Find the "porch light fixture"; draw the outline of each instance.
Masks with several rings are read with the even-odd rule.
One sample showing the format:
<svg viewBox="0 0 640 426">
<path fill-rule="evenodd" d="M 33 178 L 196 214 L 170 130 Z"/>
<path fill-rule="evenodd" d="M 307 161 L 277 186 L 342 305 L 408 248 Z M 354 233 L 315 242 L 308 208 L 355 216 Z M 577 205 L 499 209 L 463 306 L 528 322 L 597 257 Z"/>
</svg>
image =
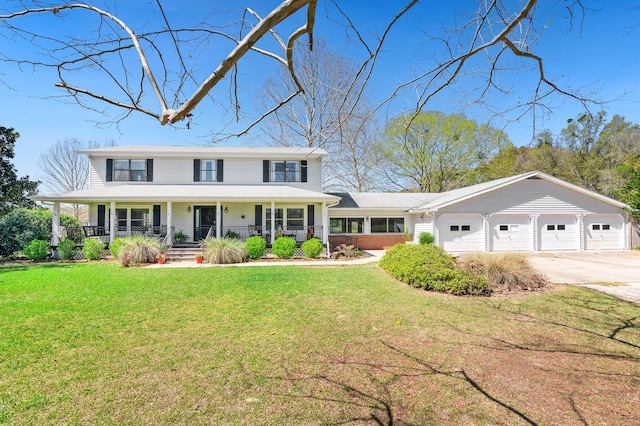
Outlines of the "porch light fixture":
<svg viewBox="0 0 640 426">
<path fill-rule="evenodd" d="M 228 207 L 225 206 L 224 209 L 224 213 L 228 213 Z"/>
<path fill-rule="evenodd" d="M 187 208 L 187 212 L 190 213 L 191 212 L 191 208 L 190 204 Z"/>
<path fill-rule="evenodd" d="M 241 218 L 244 219 L 245 218 L 245 214 L 241 214 Z"/>
</svg>

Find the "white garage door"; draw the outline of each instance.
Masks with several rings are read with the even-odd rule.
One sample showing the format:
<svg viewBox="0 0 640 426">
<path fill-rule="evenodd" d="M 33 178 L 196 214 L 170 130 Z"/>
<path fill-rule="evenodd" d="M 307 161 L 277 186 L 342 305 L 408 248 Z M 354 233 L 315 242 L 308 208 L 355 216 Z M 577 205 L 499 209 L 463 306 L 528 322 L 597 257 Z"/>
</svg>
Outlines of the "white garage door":
<svg viewBox="0 0 640 426">
<path fill-rule="evenodd" d="M 579 250 L 579 232 L 577 222 L 577 218 L 573 215 L 542 215 L 538 218 L 539 240 L 539 250 L 544 251 L 569 250 Z"/>
<path fill-rule="evenodd" d="M 621 216 L 593 215 L 586 215 L 584 219 L 585 235 L 585 249 L 590 250 L 620 250 L 624 249 L 624 233 L 623 220 Z"/>
<path fill-rule="evenodd" d="M 531 219 L 528 215 L 494 215 L 489 219 L 490 239 L 490 251 L 533 251 Z"/>
<path fill-rule="evenodd" d="M 481 216 L 477 215 L 466 215 L 444 214 L 438 219 L 439 227 L 438 227 L 440 243 L 443 248 L 447 251 L 454 252 L 475 252 L 484 250 L 484 239 L 483 220 Z"/>
</svg>

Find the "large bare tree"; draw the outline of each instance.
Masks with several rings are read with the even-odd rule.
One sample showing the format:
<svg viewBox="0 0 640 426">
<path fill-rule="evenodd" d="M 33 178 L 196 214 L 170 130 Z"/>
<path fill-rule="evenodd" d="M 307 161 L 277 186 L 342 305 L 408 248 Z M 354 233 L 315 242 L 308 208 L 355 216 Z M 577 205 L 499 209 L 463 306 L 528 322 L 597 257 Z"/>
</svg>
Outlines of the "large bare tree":
<svg viewBox="0 0 640 426">
<path fill-rule="evenodd" d="M 41 0 L 22 0 L 4 3 L 0 10 L 0 36 L 12 41 L 23 39 L 40 50 L 29 56 L 26 49 L 8 55 L 0 53 L 0 58 L 27 67 L 53 67 L 58 73 L 57 85 L 80 104 L 92 108 L 109 105 L 123 112 L 115 121 L 135 112 L 145 114 L 164 124 L 190 123 L 199 118 L 196 109 L 206 99 L 223 106 L 238 120 L 248 111 L 240 102 L 243 72 L 260 73 L 262 68 L 253 64 L 242 70 L 246 57 L 260 56 L 287 70 L 295 85 L 276 102 L 264 108 L 249 118 L 247 130 L 304 91 L 296 73 L 295 44 L 305 34 L 312 49 L 316 19 L 344 26 L 345 43 L 358 51 L 352 56 L 359 58 L 354 84 L 348 87 L 344 99 L 358 99 L 366 92 L 368 83 L 387 47 L 387 41 L 403 20 L 428 14 L 433 3 L 407 0 L 378 27 L 369 29 L 358 14 L 364 6 L 336 0 L 280 0 L 260 3 L 262 14 L 239 3 L 236 10 L 216 11 L 212 5 L 210 11 L 200 2 L 191 6 L 188 0 L 179 3 L 182 10 L 193 9 L 202 22 L 183 24 L 166 11 L 162 0 L 146 2 L 149 12 L 120 16 L 117 2 L 110 3 L 113 10 L 96 6 L 97 1 L 72 3 Z M 417 114 L 432 100 L 458 84 L 471 72 L 473 87 L 458 86 L 466 95 L 465 102 L 481 102 L 490 108 L 492 96 L 510 93 L 512 86 L 504 86 L 505 74 L 519 73 L 519 84 L 530 88 L 528 96 L 509 98 L 510 104 L 500 106 L 501 112 L 510 111 L 516 118 L 545 111 L 545 101 L 555 92 L 586 103 L 586 98 L 546 74 L 542 57 L 536 54 L 536 43 L 551 18 L 561 13 L 568 17 L 570 24 L 579 23 L 585 9 L 582 1 L 557 0 L 539 5 L 537 0 L 488 0 L 460 5 L 450 1 L 452 19 L 442 28 L 419 28 L 421 36 L 407 41 L 405 49 L 417 59 L 414 75 L 396 84 L 379 106 L 400 98 L 413 100 L 410 109 Z M 347 117 L 357 105 L 345 100 L 340 116 Z M 81 17 L 86 32 L 80 31 L 78 21 Z M 413 19 L 410 25 L 420 25 L 423 20 Z M 56 28 L 49 34 L 45 28 Z M 317 14 L 321 6 L 325 14 Z"/>
<path fill-rule="evenodd" d="M 330 154 L 324 163 L 324 189 L 334 191 L 360 191 L 373 188 L 375 170 L 378 163 L 376 159 L 376 122 L 372 108 L 365 98 L 356 99 L 356 93 L 351 89 L 358 84 L 356 77 L 358 70 L 350 60 L 333 52 L 325 43 L 324 39 L 319 39 L 311 52 L 303 43 L 296 48 L 295 72 L 298 79 L 297 83 L 282 69 L 266 80 L 259 98 L 264 107 L 276 104 L 299 84 L 304 91 L 271 114 L 265 121 L 262 128 L 269 140 L 276 145 L 314 147 L 325 149 Z"/>
<path fill-rule="evenodd" d="M 78 153 L 78 151 L 89 148 L 96 148 L 106 146 L 116 146 L 115 141 L 100 142 L 90 141 L 85 143 L 75 138 L 69 138 L 59 141 L 49 147 L 45 154 L 40 156 L 38 163 L 40 169 L 42 173 L 42 181 L 45 188 L 53 192 L 67 192 L 87 189 L 89 185 L 89 160 L 87 156 Z M 72 215 L 81 222 L 86 214 L 86 206 L 82 205 L 71 205 L 71 211 Z"/>
</svg>

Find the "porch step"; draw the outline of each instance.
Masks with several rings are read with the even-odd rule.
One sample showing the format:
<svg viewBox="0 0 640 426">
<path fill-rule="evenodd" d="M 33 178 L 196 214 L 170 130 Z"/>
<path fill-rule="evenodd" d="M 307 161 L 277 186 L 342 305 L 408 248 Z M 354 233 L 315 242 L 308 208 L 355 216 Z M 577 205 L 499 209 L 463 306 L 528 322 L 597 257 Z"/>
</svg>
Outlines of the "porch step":
<svg viewBox="0 0 640 426">
<path fill-rule="evenodd" d="M 203 252 L 202 248 L 195 246 L 172 246 L 167 252 L 167 260 L 175 262 L 188 261 L 195 261 L 195 256 L 199 254 L 202 256 Z"/>
</svg>

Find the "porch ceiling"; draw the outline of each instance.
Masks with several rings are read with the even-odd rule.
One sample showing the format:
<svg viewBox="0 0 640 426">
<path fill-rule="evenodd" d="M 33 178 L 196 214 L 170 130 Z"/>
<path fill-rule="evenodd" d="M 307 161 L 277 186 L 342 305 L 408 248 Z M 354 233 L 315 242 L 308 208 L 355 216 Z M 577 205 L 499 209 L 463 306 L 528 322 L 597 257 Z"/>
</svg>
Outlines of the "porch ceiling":
<svg viewBox="0 0 640 426">
<path fill-rule="evenodd" d="M 229 202 L 284 201 L 311 202 L 339 202 L 340 197 L 328 194 L 282 185 L 172 185 L 126 184 L 112 186 L 105 188 L 49 194 L 37 195 L 30 198 L 35 201 L 57 202 L 77 204 L 85 204 L 93 202 L 129 202 L 138 201 L 161 202 L 192 202 L 196 200 L 204 202 Z"/>
</svg>

